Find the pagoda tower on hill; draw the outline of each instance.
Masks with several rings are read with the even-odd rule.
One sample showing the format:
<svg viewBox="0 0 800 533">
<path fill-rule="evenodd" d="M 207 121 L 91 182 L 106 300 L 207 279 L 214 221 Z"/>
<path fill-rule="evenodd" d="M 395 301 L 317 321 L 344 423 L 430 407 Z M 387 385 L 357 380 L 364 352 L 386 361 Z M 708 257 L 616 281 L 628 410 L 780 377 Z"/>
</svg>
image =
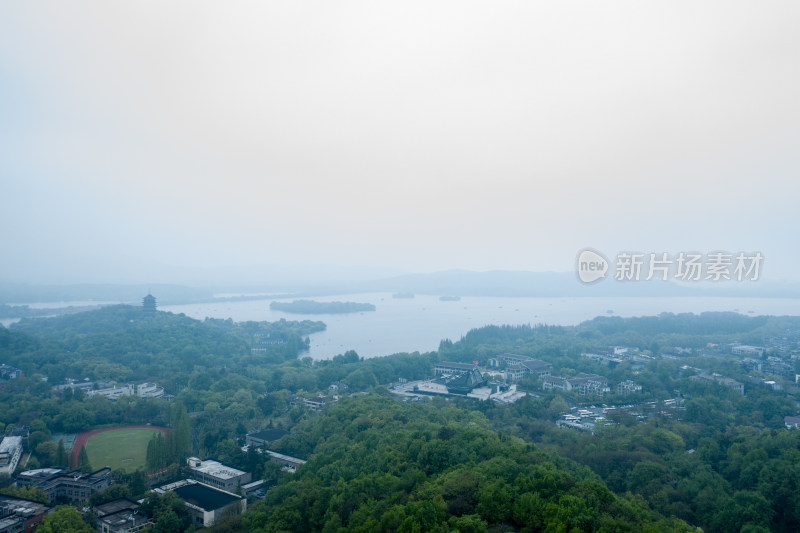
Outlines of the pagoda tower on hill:
<svg viewBox="0 0 800 533">
<path fill-rule="evenodd" d="M 156 316 L 156 298 L 149 293 L 143 298 L 142 305 L 143 313 L 147 316 Z"/>
</svg>

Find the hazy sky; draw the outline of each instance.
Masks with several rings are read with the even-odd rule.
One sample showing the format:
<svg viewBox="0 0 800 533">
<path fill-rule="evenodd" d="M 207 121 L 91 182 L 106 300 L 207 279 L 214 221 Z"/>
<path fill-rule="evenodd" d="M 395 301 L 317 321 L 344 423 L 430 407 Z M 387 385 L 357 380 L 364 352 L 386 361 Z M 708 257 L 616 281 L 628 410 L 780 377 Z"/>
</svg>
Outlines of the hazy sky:
<svg viewBox="0 0 800 533">
<path fill-rule="evenodd" d="M 414 1 L 159 2 L 0 2 L 0 223 L 3 229 L 0 281 L 183 281 L 234 269 L 231 281 L 241 281 L 263 265 L 379 267 L 397 271 L 473 269 L 571 270 L 578 250 L 590 246 L 605 252 L 762 251 L 765 279 L 797 279 L 800 178 L 800 2 L 783 2 Z"/>
</svg>

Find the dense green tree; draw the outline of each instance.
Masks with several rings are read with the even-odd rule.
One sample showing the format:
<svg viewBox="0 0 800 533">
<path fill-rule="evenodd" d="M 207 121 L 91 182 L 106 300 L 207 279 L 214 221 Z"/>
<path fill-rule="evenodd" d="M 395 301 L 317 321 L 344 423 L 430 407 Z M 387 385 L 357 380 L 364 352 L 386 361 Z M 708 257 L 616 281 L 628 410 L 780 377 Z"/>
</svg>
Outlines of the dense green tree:
<svg viewBox="0 0 800 533">
<path fill-rule="evenodd" d="M 90 505 L 95 506 L 121 498 L 131 498 L 132 495 L 129 487 L 125 484 L 116 483 L 103 490 L 95 492 L 90 496 Z"/>
<path fill-rule="evenodd" d="M 86 451 L 85 446 L 82 446 L 79 452 L 78 456 L 78 460 L 77 469 L 86 472 L 93 471 L 89 461 L 88 455 Z"/>
<path fill-rule="evenodd" d="M 58 443 L 56 452 L 54 460 L 54 464 L 57 466 L 65 467 L 69 466 L 69 458 L 66 452 L 63 439 L 60 439 Z"/>
<path fill-rule="evenodd" d="M 10 486 L 0 489 L 0 494 L 31 500 L 47 504 L 48 500 L 46 493 L 39 488 L 31 486 L 23 487 Z"/>
<path fill-rule="evenodd" d="M 93 533 L 93 528 L 86 523 L 80 514 L 75 508 L 66 506 L 60 506 L 53 512 L 45 516 L 35 530 L 39 533 Z"/>
<path fill-rule="evenodd" d="M 164 467 L 167 465 L 168 457 L 168 452 L 166 440 L 161 432 L 158 432 L 153 435 L 148 443 L 146 454 L 146 465 L 149 470 L 156 470 Z"/>
</svg>

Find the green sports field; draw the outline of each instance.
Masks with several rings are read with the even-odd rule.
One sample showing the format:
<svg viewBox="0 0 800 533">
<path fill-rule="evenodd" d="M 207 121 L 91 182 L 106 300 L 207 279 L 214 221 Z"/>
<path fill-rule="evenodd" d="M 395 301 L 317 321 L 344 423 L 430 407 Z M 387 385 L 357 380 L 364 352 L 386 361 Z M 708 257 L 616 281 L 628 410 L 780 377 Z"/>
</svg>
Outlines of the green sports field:
<svg viewBox="0 0 800 533">
<path fill-rule="evenodd" d="M 138 467 L 145 467 L 147 446 L 149 441 L 158 430 L 141 428 L 124 428 L 118 430 L 108 431 L 96 434 L 90 437 L 86 445 L 86 449 L 91 466 L 96 470 L 108 465 L 112 470 L 123 469 L 129 472 L 134 472 Z"/>
</svg>

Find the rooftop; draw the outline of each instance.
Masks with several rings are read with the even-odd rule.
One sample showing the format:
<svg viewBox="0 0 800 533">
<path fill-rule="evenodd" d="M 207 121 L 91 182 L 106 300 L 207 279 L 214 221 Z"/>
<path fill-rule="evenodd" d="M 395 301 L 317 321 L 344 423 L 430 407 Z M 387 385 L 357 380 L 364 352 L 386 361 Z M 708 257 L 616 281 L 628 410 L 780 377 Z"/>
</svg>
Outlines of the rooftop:
<svg viewBox="0 0 800 533">
<path fill-rule="evenodd" d="M 62 468 L 41 468 L 39 469 L 29 470 L 21 472 L 18 476 L 23 478 L 30 479 L 47 479 L 51 477 L 66 471 L 66 469 Z"/>
<path fill-rule="evenodd" d="M 504 353 L 496 357 L 501 358 L 522 361 L 531 360 L 532 358 L 528 356 L 508 353 Z"/>
<path fill-rule="evenodd" d="M 234 494 L 211 487 L 193 480 L 183 480 L 178 482 L 163 486 L 159 488 L 159 492 L 173 491 L 181 498 L 188 503 L 208 511 L 219 509 L 242 499 L 241 497 Z"/>
<path fill-rule="evenodd" d="M 470 370 L 476 367 L 476 365 L 471 363 L 463 363 L 444 361 L 439 362 L 435 365 L 440 367 L 447 366 L 447 367 L 463 369 Z"/>
<path fill-rule="evenodd" d="M 98 519 L 109 526 L 112 531 L 129 531 L 134 527 L 138 526 L 142 527 L 149 521 L 149 517 L 137 509 L 124 509 L 112 514 L 104 515 Z"/>
<path fill-rule="evenodd" d="M 523 366 L 529 369 L 534 371 L 545 370 L 552 368 L 551 364 L 541 360 L 529 359 L 530 360 L 525 360 L 521 362 L 521 366 Z"/>
<path fill-rule="evenodd" d="M 307 461 L 294 457 L 289 456 L 268 450 L 264 453 L 274 458 L 288 462 L 292 462 L 300 464 L 305 464 Z"/>
<path fill-rule="evenodd" d="M 10 496 L 0 495 L 0 507 L 6 508 L 17 516 L 28 517 L 37 516 L 49 511 L 50 507 L 39 502 Z"/>
<path fill-rule="evenodd" d="M 194 471 L 201 472 L 207 475 L 226 480 L 238 477 L 246 474 L 246 472 L 225 465 L 213 460 L 207 460 L 203 461 L 200 461 L 200 465 L 195 467 L 190 467 Z"/>
<path fill-rule="evenodd" d="M 263 440 L 272 442 L 278 440 L 289 432 L 284 429 L 278 428 L 269 428 L 254 432 L 250 433 L 246 436 L 252 437 Z"/>
<path fill-rule="evenodd" d="M 12 437 L 4 437 L 0 443 L 0 453 L 10 453 L 14 449 L 22 446 L 22 437 L 16 436 Z"/>
<path fill-rule="evenodd" d="M 119 512 L 125 510 L 138 509 L 139 504 L 126 498 L 120 498 L 94 507 L 95 512 L 101 517 Z"/>
</svg>

